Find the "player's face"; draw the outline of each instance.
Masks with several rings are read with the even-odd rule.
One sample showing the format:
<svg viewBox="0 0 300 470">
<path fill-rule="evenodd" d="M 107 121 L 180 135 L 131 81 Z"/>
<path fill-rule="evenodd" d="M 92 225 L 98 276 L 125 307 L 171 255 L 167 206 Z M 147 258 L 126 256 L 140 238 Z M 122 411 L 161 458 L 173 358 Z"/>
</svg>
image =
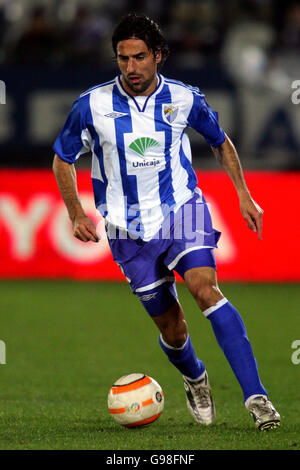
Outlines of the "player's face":
<svg viewBox="0 0 300 470">
<path fill-rule="evenodd" d="M 126 91 L 133 95 L 143 95 L 147 96 L 153 92 L 157 84 L 157 65 L 161 60 L 161 54 L 159 51 L 155 57 L 152 51 L 148 49 L 147 44 L 142 40 L 134 38 L 120 41 L 117 46 L 117 60 L 122 76 L 122 82 Z"/>
</svg>

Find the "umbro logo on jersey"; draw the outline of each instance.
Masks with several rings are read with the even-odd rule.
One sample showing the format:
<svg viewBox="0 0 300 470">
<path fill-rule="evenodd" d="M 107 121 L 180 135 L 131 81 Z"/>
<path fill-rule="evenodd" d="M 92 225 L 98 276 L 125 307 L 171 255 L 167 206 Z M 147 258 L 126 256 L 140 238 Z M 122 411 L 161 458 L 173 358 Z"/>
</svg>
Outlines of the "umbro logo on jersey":
<svg viewBox="0 0 300 470">
<path fill-rule="evenodd" d="M 110 113 L 109 113 L 103 116 L 105 116 L 105 117 L 114 119 L 122 117 L 128 115 L 128 113 L 112 112 Z"/>
</svg>

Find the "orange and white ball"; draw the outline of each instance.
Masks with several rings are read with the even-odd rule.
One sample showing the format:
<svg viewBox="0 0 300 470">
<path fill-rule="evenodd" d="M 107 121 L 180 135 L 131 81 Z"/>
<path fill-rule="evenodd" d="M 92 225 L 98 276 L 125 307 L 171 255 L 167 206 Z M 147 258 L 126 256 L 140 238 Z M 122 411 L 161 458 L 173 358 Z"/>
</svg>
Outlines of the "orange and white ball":
<svg viewBox="0 0 300 470">
<path fill-rule="evenodd" d="M 139 373 L 134 373 L 123 376 L 117 380 L 111 388 L 108 395 L 108 408 L 110 413 L 119 424 L 129 428 L 148 425 L 158 419 L 162 412 L 164 407 L 164 397 L 162 389 L 156 380 L 147 375 Z"/>
</svg>

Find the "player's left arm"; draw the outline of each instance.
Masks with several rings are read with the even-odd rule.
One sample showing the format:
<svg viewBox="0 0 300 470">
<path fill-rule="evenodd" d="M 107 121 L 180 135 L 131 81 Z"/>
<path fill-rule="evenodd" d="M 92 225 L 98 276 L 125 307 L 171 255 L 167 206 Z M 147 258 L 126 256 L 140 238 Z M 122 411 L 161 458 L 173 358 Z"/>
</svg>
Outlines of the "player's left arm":
<svg viewBox="0 0 300 470">
<path fill-rule="evenodd" d="M 216 158 L 229 175 L 236 189 L 239 199 L 241 212 L 249 228 L 254 232 L 258 232 L 258 238 L 262 239 L 262 227 L 263 211 L 253 199 L 248 189 L 245 181 L 242 167 L 235 147 L 227 135 L 225 140 L 219 147 L 211 147 Z"/>
</svg>

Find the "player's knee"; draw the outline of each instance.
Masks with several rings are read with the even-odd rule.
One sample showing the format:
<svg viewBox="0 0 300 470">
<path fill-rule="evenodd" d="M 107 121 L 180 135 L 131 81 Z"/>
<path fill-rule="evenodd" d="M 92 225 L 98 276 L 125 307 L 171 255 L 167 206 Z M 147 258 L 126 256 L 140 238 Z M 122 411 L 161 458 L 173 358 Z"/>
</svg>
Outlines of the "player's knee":
<svg viewBox="0 0 300 470">
<path fill-rule="evenodd" d="M 223 297 L 222 294 L 218 288 L 214 283 L 203 283 L 193 286 L 191 292 L 202 311 L 207 309 L 214 305 Z"/>
</svg>

